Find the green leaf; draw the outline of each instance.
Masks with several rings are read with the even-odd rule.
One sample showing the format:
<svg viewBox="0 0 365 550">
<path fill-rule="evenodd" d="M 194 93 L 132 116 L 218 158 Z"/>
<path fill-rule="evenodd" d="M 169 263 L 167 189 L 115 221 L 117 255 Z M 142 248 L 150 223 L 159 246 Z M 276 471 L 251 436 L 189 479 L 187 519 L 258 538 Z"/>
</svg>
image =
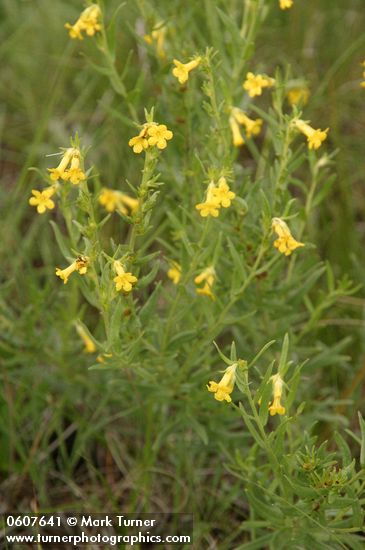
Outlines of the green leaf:
<svg viewBox="0 0 365 550">
<path fill-rule="evenodd" d="M 236 346 L 234 341 L 232 341 L 230 353 L 231 361 L 235 362 L 237 361 L 237 357 Z"/>
<path fill-rule="evenodd" d="M 358 412 L 358 415 L 361 433 L 361 439 L 360 460 L 360 466 L 365 469 L 365 422 L 360 412 Z"/>
<path fill-rule="evenodd" d="M 352 463 L 352 458 L 351 451 L 348 445 L 342 436 L 337 432 L 335 432 L 334 436 L 336 443 L 339 448 L 342 459 L 343 467 L 345 467 Z"/>
<path fill-rule="evenodd" d="M 50 219 L 50 223 L 54 232 L 57 243 L 62 254 L 66 260 L 70 260 L 71 255 L 70 254 L 70 250 L 68 245 L 67 244 L 66 240 L 60 231 L 58 227 L 54 221 Z"/>
<path fill-rule="evenodd" d="M 123 306 L 122 299 L 118 298 L 111 317 L 108 339 L 109 347 L 113 348 L 120 339 L 120 334 Z"/>
<path fill-rule="evenodd" d="M 141 289 L 149 285 L 155 278 L 159 269 L 160 264 L 159 260 L 157 260 L 149 274 L 139 279 L 138 278 L 137 289 Z"/>
<path fill-rule="evenodd" d="M 287 332 L 284 337 L 281 353 L 278 369 L 278 372 L 283 379 L 289 367 L 287 363 L 288 352 L 289 348 L 289 337 Z"/>
<path fill-rule="evenodd" d="M 216 348 L 219 355 L 223 362 L 229 366 L 231 366 L 234 362 L 222 353 L 217 344 L 214 340 L 213 343 Z"/>
<path fill-rule="evenodd" d="M 156 309 L 157 301 L 161 293 L 162 287 L 162 283 L 160 280 L 156 285 L 152 293 L 151 293 L 141 309 L 139 311 L 139 317 L 142 325 L 146 323 L 152 314 Z"/>
<path fill-rule="evenodd" d="M 249 368 L 254 366 L 257 362 L 259 358 L 263 355 L 268 348 L 275 343 L 275 340 L 271 340 L 261 348 L 261 349 L 253 359 L 248 363 Z"/>
</svg>

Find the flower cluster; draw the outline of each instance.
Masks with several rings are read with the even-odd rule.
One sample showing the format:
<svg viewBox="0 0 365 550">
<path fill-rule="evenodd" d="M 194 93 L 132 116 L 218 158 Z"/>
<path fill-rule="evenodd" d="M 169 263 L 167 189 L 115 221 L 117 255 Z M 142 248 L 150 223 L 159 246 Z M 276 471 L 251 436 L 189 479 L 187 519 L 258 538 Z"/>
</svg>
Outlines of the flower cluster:
<svg viewBox="0 0 365 550">
<path fill-rule="evenodd" d="M 234 388 L 237 376 L 237 366 L 244 361 L 239 360 L 238 362 L 234 362 L 225 369 L 223 376 L 219 382 L 209 381 L 207 388 L 209 392 L 214 393 L 214 396 L 217 401 L 225 401 L 229 403 L 232 401 L 231 395 Z M 284 382 L 279 373 L 278 373 L 270 377 L 273 388 L 273 401 L 269 403 L 268 410 L 271 416 L 277 415 L 284 415 L 286 411 L 285 407 L 281 403 L 283 392 Z"/>
<path fill-rule="evenodd" d="M 225 178 L 221 177 L 219 180 L 217 185 L 213 182 L 209 183 L 206 194 L 206 200 L 203 202 L 196 205 L 196 209 L 199 211 L 201 216 L 204 217 L 210 216 L 214 217 L 218 217 L 220 208 L 227 208 L 231 205 L 231 201 L 236 197 L 235 193 L 231 191 L 227 182 Z"/>
<path fill-rule="evenodd" d="M 289 256 L 296 248 L 305 246 L 304 244 L 295 240 L 292 235 L 286 223 L 282 219 L 278 218 L 272 218 L 272 228 L 279 237 L 274 241 L 274 247 L 278 249 L 280 252 L 286 256 Z"/>
<path fill-rule="evenodd" d="M 172 73 L 178 80 L 180 84 L 185 84 L 188 80 L 190 71 L 198 67 L 201 61 L 201 57 L 196 57 L 191 61 L 185 64 L 181 62 L 176 59 L 172 60 L 175 66 L 172 71 Z"/>
<path fill-rule="evenodd" d="M 47 169 L 50 173 L 50 179 L 53 181 L 58 181 L 60 178 L 64 181 L 70 181 L 71 183 L 76 185 L 85 180 L 86 176 L 84 172 L 81 167 L 81 162 L 82 162 L 80 149 L 72 147 L 65 150 L 62 156 L 62 158 L 58 166 L 55 168 Z"/>
<path fill-rule="evenodd" d="M 67 23 L 65 24 L 65 28 L 69 30 L 69 35 L 72 39 L 76 39 L 83 40 L 83 32 L 85 32 L 87 36 L 93 36 L 97 32 L 101 30 L 101 24 L 98 22 L 101 16 L 101 12 L 100 7 L 96 4 L 92 4 L 83 11 L 74 25 Z"/>
<path fill-rule="evenodd" d="M 245 142 L 240 130 L 240 124 L 244 127 L 246 137 L 250 138 L 253 136 L 258 135 L 261 131 L 262 124 L 263 122 L 261 118 L 255 119 L 251 119 L 247 116 L 245 112 L 238 108 L 233 107 L 229 118 L 229 122 L 232 134 L 233 145 L 238 147 L 244 144 Z"/>
<path fill-rule="evenodd" d="M 167 129 L 166 125 L 154 123 L 147 123 L 143 125 L 141 130 L 137 136 L 133 137 L 129 140 L 129 146 L 132 147 L 134 152 L 138 154 L 150 147 L 157 146 L 157 148 L 161 150 L 165 149 L 167 145 L 167 141 L 171 140 L 173 136 L 173 132 Z"/>
<path fill-rule="evenodd" d="M 116 210 L 127 216 L 129 213 L 128 208 L 132 214 L 138 210 L 139 204 L 139 200 L 128 195 L 118 190 L 107 188 L 102 188 L 101 192 L 99 196 L 99 203 L 109 212 L 113 212 Z"/>
<path fill-rule="evenodd" d="M 253 72 L 247 72 L 246 79 L 243 84 L 243 88 L 247 91 L 250 97 L 260 96 L 262 94 L 262 90 L 265 88 L 271 87 L 275 85 L 275 79 L 259 74 L 255 75 Z"/>
<path fill-rule="evenodd" d="M 79 149 L 74 147 L 72 147 L 65 150 L 64 151 L 59 165 L 55 168 L 47 169 L 50 173 L 49 177 L 54 183 L 41 191 L 33 189 L 32 192 L 32 196 L 29 200 L 29 204 L 36 207 L 38 213 L 41 214 L 45 213 L 47 209 L 50 210 L 54 209 L 55 203 L 52 198 L 59 188 L 59 180 L 68 181 L 75 185 L 86 179 L 86 176 L 81 167 L 81 153 Z"/>
</svg>

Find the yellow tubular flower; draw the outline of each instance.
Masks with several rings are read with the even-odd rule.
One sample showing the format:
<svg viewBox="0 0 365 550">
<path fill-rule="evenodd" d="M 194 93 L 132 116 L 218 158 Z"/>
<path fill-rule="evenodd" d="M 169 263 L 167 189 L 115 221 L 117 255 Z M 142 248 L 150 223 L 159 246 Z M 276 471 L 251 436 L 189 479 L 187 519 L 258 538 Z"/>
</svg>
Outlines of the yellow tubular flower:
<svg viewBox="0 0 365 550">
<path fill-rule="evenodd" d="M 173 260 L 170 264 L 170 268 L 167 272 L 167 276 L 171 279 L 176 286 L 179 282 L 181 278 L 181 265 L 174 261 Z"/>
<path fill-rule="evenodd" d="M 101 30 L 101 26 L 99 22 L 100 17 L 101 13 L 100 7 L 96 4 L 92 4 L 84 10 L 81 14 L 79 18 L 74 25 L 67 23 L 65 24 L 65 28 L 69 30 L 69 35 L 72 39 L 76 39 L 83 40 L 82 32 L 86 32 L 87 36 L 93 36 L 97 32 Z"/>
<path fill-rule="evenodd" d="M 104 354 L 99 354 L 96 359 L 97 362 L 102 364 L 106 363 L 106 360 L 112 357 L 112 354 L 108 353 L 102 353 Z"/>
<path fill-rule="evenodd" d="M 79 256 L 72 264 L 63 270 L 56 268 L 56 276 L 60 277 L 64 282 L 66 285 L 70 276 L 73 272 L 78 271 L 80 275 L 84 275 L 87 271 L 89 260 L 89 258 L 85 256 Z"/>
<path fill-rule="evenodd" d="M 258 96 L 262 94 L 262 89 L 268 87 L 272 87 L 275 83 L 275 79 L 258 74 L 256 75 L 251 72 L 247 72 L 246 79 L 243 84 L 243 88 L 247 91 L 250 97 Z"/>
<path fill-rule="evenodd" d="M 305 246 L 304 243 L 299 242 L 294 239 L 286 223 L 282 219 L 278 218 L 272 218 L 272 228 L 278 236 L 278 239 L 275 240 L 273 244 L 283 255 L 289 256 L 296 248 Z"/>
<path fill-rule="evenodd" d="M 162 60 L 166 58 L 166 54 L 164 49 L 164 45 L 166 32 L 166 27 L 161 27 L 160 27 L 152 31 L 150 35 L 144 35 L 144 39 L 147 43 L 151 45 L 155 42 L 157 56 Z"/>
<path fill-rule="evenodd" d="M 291 8 L 293 5 L 293 0 L 279 0 L 280 9 L 284 10 L 287 9 Z"/>
<path fill-rule="evenodd" d="M 121 204 L 119 204 L 119 210 L 126 210 L 124 209 L 123 204 L 125 205 L 130 209 L 131 213 L 134 213 L 138 210 L 139 206 L 139 200 L 124 193 L 120 192 L 119 195 L 119 199 Z"/>
<path fill-rule="evenodd" d="M 329 128 L 323 131 L 320 129 L 316 129 L 312 128 L 309 124 L 302 120 L 299 119 L 294 122 L 299 131 L 304 134 L 307 138 L 308 148 L 311 149 L 317 150 L 322 144 L 326 139 Z"/>
<path fill-rule="evenodd" d="M 177 78 L 180 84 L 184 84 L 188 80 L 190 71 L 194 69 L 199 65 L 201 61 L 201 57 L 197 57 L 189 62 L 184 64 L 174 58 L 173 62 L 175 66 L 172 71 L 173 75 Z"/>
<path fill-rule="evenodd" d="M 196 289 L 197 294 L 207 296 L 214 300 L 216 299 L 212 291 L 212 289 L 215 279 L 216 275 L 215 270 L 213 266 L 208 266 L 210 267 L 204 269 L 196 278 L 195 276 L 194 283 L 197 285 L 204 283 L 203 287 L 197 288 Z"/>
<path fill-rule="evenodd" d="M 235 383 L 236 378 L 236 374 L 237 364 L 235 363 L 226 368 L 223 376 L 219 383 L 210 380 L 207 386 L 208 391 L 213 393 L 216 400 L 220 401 L 224 401 L 231 402 L 232 400 L 230 395 L 233 391 Z"/>
<path fill-rule="evenodd" d="M 99 203 L 109 212 L 113 212 L 117 209 L 119 204 L 119 200 L 120 200 L 118 191 L 112 189 L 106 188 L 102 188 L 99 198 Z M 127 210 L 124 209 L 123 213 L 127 214 Z"/>
<path fill-rule="evenodd" d="M 122 290 L 127 293 L 131 291 L 133 286 L 138 280 L 131 272 L 125 272 L 125 269 L 119 261 L 114 261 L 113 267 L 118 275 L 112 280 L 115 282 L 117 292 Z"/>
<path fill-rule="evenodd" d="M 285 407 L 281 405 L 281 400 L 283 391 L 283 387 L 284 383 L 278 372 L 277 374 L 272 376 L 271 379 L 273 386 L 273 402 L 268 408 L 271 416 L 274 416 L 275 414 L 284 415 L 286 411 Z"/>
<path fill-rule="evenodd" d="M 286 94 L 288 101 L 291 106 L 298 105 L 296 104 L 306 105 L 308 102 L 309 97 L 310 93 L 309 89 L 303 86 L 304 87 L 295 87 L 288 90 Z"/>
<path fill-rule="evenodd" d="M 67 149 L 66 149 L 58 166 L 55 168 L 47 169 L 50 173 L 50 177 L 52 181 L 56 181 L 59 179 L 67 180 L 66 171 L 66 169 L 69 164 L 74 153 L 74 149 L 73 148 L 69 148 Z"/>
<path fill-rule="evenodd" d="M 128 215 L 128 210 L 126 207 L 127 205 L 130 210 L 133 214 L 138 208 L 139 203 L 138 199 L 129 196 L 119 191 L 108 188 L 103 188 L 99 197 L 99 203 L 109 212 L 113 212 L 118 209 L 123 215 Z"/>
<path fill-rule="evenodd" d="M 148 138 L 148 145 L 153 146 L 157 145 L 157 148 L 161 150 L 166 148 L 167 144 L 167 141 L 172 139 L 173 135 L 172 131 L 167 129 L 166 125 L 155 124 L 148 126 L 147 130 Z"/>
<path fill-rule="evenodd" d="M 130 147 L 132 147 L 134 153 L 139 154 L 144 150 L 148 148 L 149 144 L 148 142 L 146 132 L 147 134 L 147 126 L 145 126 L 140 132 L 138 135 L 130 139 L 128 143 Z"/>
<path fill-rule="evenodd" d="M 234 192 L 230 191 L 230 189 L 225 178 L 221 177 L 218 182 L 218 187 L 215 187 L 212 191 L 213 197 L 219 201 L 219 205 L 227 209 L 231 204 L 231 202 L 236 196 Z"/>
<path fill-rule="evenodd" d="M 91 339 L 89 335 L 82 325 L 81 325 L 77 323 L 76 325 L 76 329 L 85 346 L 84 351 L 87 353 L 94 353 L 96 350 L 96 346 L 92 339 Z"/>
<path fill-rule="evenodd" d="M 235 117 L 231 116 L 229 118 L 229 123 L 232 134 L 232 138 L 233 144 L 235 147 L 239 147 L 243 145 L 245 143 L 240 131 L 240 129 Z"/>
<path fill-rule="evenodd" d="M 55 186 L 50 186 L 42 191 L 32 190 L 32 194 L 35 195 L 29 199 L 29 204 L 37 207 L 37 212 L 42 215 L 47 209 L 51 210 L 55 207 L 55 203 L 51 198 L 54 194 L 56 190 Z"/>
<path fill-rule="evenodd" d="M 64 172 L 63 179 L 69 181 L 73 184 L 78 184 L 86 179 L 85 173 L 81 170 L 80 166 L 81 160 L 81 155 L 79 149 L 74 149 L 71 159 L 71 164 L 69 169 Z"/>
<path fill-rule="evenodd" d="M 220 202 L 218 198 L 214 194 L 216 187 L 212 181 L 208 186 L 207 190 L 206 199 L 204 202 L 200 203 L 195 206 L 200 213 L 201 217 L 206 217 L 210 215 L 213 217 L 218 217 L 219 213 L 220 206 Z"/>
<path fill-rule="evenodd" d="M 261 131 L 262 124 L 263 122 L 261 118 L 255 119 L 251 119 L 247 116 L 245 112 L 237 108 L 232 108 L 232 114 L 237 122 L 245 127 L 245 132 L 247 137 L 250 138 L 255 135 L 258 135 Z"/>
</svg>

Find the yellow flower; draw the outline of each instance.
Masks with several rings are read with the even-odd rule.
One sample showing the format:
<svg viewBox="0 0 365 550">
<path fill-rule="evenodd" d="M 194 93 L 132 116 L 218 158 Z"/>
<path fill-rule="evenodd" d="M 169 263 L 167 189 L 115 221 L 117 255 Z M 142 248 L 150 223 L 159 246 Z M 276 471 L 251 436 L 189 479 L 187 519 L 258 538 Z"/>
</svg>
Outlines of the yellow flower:
<svg viewBox="0 0 365 550">
<path fill-rule="evenodd" d="M 170 269 L 167 271 L 167 275 L 172 281 L 176 286 L 179 282 L 181 278 L 181 265 L 174 261 L 172 261 L 170 265 Z"/>
<path fill-rule="evenodd" d="M 212 291 L 212 289 L 215 279 L 216 275 L 215 270 L 213 266 L 209 266 L 202 271 L 196 278 L 195 276 L 194 283 L 197 285 L 204 283 L 203 287 L 197 288 L 196 289 L 197 294 L 202 295 L 208 296 L 213 300 L 215 300 L 215 297 Z"/>
<path fill-rule="evenodd" d="M 272 87 L 275 83 L 275 79 L 259 74 L 256 75 L 251 72 L 247 72 L 246 79 L 242 86 L 248 93 L 250 97 L 258 96 L 262 94 L 262 89 L 266 87 Z"/>
<path fill-rule="evenodd" d="M 296 104 L 306 105 L 308 101 L 310 93 L 308 88 L 304 86 L 300 87 L 294 87 L 288 90 L 286 94 L 288 101 L 291 106 L 298 105 Z"/>
<path fill-rule="evenodd" d="M 32 194 L 35 195 L 29 199 L 29 204 L 37 207 L 37 212 L 40 214 L 44 213 L 47 209 L 51 210 L 55 207 L 55 203 L 51 198 L 56 190 L 55 186 L 50 186 L 42 191 L 32 190 Z"/>
<path fill-rule="evenodd" d="M 84 275 L 87 271 L 88 266 L 89 262 L 89 258 L 85 256 L 79 256 L 72 264 L 63 270 L 56 268 L 56 276 L 60 277 L 67 285 L 68 279 L 73 272 L 78 271 L 79 274 Z"/>
<path fill-rule="evenodd" d="M 120 210 L 124 209 L 123 204 L 127 206 L 130 209 L 131 213 L 134 213 L 138 210 L 139 206 L 139 200 L 124 193 L 120 192 L 119 193 L 119 197 L 120 203 L 119 208 Z"/>
<path fill-rule="evenodd" d="M 197 67 L 200 63 L 202 57 L 197 57 L 189 62 L 184 64 L 174 58 L 173 62 L 175 66 L 172 71 L 173 75 L 177 78 L 180 84 L 184 84 L 188 80 L 190 71 Z"/>
<path fill-rule="evenodd" d="M 200 213 L 201 217 L 206 217 L 210 215 L 213 217 L 218 217 L 219 213 L 220 206 L 220 202 L 218 198 L 214 194 L 216 187 L 214 182 L 210 182 L 207 189 L 206 198 L 204 202 L 200 203 L 195 206 Z"/>
<path fill-rule="evenodd" d="M 144 126 L 143 128 L 138 135 L 130 139 L 128 143 L 130 147 L 132 147 L 134 153 L 139 154 L 145 149 L 147 149 L 149 145 L 146 133 L 147 131 L 147 126 Z"/>
<path fill-rule="evenodd" d="M 124 204 L 129 207 L 132 213 L 138 209 L 139 200 L 129 196 L 117 190 L 107 188 L 103 188 L 99 197 L 99 203 L 109 212 L 113 212 L 117 209 L 125 215 L 128 215 L 128 211 Z"/>
<path fill-rule="evenodd" d="M 71 181 L 72 184 L 78 184 L 82 181 L 86 179 L 86 174 L 80 169 L 81 155 L 79 149 L 73 149 L 73 153 L 71 159 L 71 163 L 70 168 L 65 171 L 63 177 L 64 181 Z"/>
<path fill-rule="evenodd" d="M 96 361 L 99 363 L 103 364 L 107 361 L 106 360 L 112 357 L 112 354 L 108 353 L 102 353 L 104 354 L 100 354 L 96 357 Z"/>
<path fill-rule="evenodd" d="M 109 212 L 114 212 L 118 208 L 119 202 L 119 196 L 118 192 L 112 189 L 106 188 L 102 188 L 99 198 L 99 203 Z M 123 213 L 128 213 L 125 208 Z"/>
<path fill-rule="evenodd" d="M 156 53 L 160 59 L 166 59 L 166 54 L 164 48 L 165 37 L 167 28 L 166 27 L 162 27 L 160 22 L 159 27 L 152 31 L 150 35 L 145 35 L 144 38 L 147 43 L 151 45 L 154 43 L 156 44 Z"/>
<path fill-rule="evenodd" d="M 213 200 L 206 200 L 205 202 L 197 204 L 196 207 L 202 217 L 206 217 L 210 215 L 213 217 L 218 217 L 219 213 L 219 209 L 220 207 L 219 202 L 215 199 L 211 199 Z"/>
<path fill-rule="evenodd" d="M 231 128 L 233 144 L 235 147 L 239 147 L 243 145 L 245 142 L 241 134 L 239 126 L 234 116 L 231 115 L 229 118 L 230 130 Z"/>
<path fill-rule="evenodd" d="M 230 395 L 233 391 L 234 387 L 236 378 L 236 374 L 237 364 L 235 363 L 226 368 L 223 376 L 219 383 L 211 380 L 207 386 L 208 391 L 214 393 L 215 400 L 221 401 L 226 400 L 224 401 L 231 402 L 232 400 Z"/>
<path fill-rule="evenodd" d="M 165 149 L 167 145 L 167 141 L 172 139 L 173 135 L 172 131 L 167 129 L 166 125 L 152 124 L 147 127 L 148 141 L 148 145 L 153 146 L 157 146 L 159 150 Z"/>
<path fill-rule="evenodd" d="M 83 342 L 85 346 L 84 351 L 87 353 L 94 353 L 96 350 L 96 346 L 93 340 L 92 340 L 87 332 L 81 324 L 77 323 L 76 325 L 76 329 Z"/>
<path fill-rule="evenodd" d="M 283 391 L 282 392 L 284 383 L 278 372 L 277 374 L 272 376 L 271 379 L 273 386 L 273 402 L 268 408 L 271 416 L 274 416 L 275 414 L 284 415 L 286 411 L 285 407 L 281 405 L 281 399 Z"/>
<path fill-rule="evenodd" d="M 230 189 L 225 178 L 221 177 L 218 182 L 218 187 L 212 188 L 212 194 L 215 199 L 219 202 L 219 205 L 225 208 L 229 207 L 231 204 L 231 202 L 236 196 L 234 192 L 230 191 Z"/>
<path fill-rule="evenodd" d="M 48 169 L 50 176 L 51 180 L 56 181 L 59 179 L 67 180 L 66 171 L 69 164 L 74 153 L 74 148 L 69 148 L 64 151 L 61 161 L 58 166 L 55 168 Z"/>
<path fill-rule="evenodd" d="M 65 28 L 69 30 L 69 35 L 72 39 L 76 39 L 83 40 L 82 32 L 86 32 L 87 36 L 93 36 L 97 32 L 101 30 L 101 26 L 98 20 L 101 15 L 101 10 L 97 4 L 92 4 L 84 10 L 81 14 L 79 18 L 74 25 L 67 23 L 65 24 Z"/>
<path fill-rule="evenodd" d="M 117 275 L 113 280 L 115 282 L 116 290 L 118 291 L 122 290 L 128 293 L 132 290 L 132 286 L 139 280 L 130 272 L 125 272 L 125 269 L 119 261 L 114 261 L 113 265 Z"/>
<path fill-rule="evenodd" d="M 278 218 L 272 218 L 272 228 L 278 236 L 278 239 L 275 240 L 273 244 L 283 255 L 289 256 L 296 248 L 305 246 L 304 244 L 295 240 L 292 235 L 286 223 L 282 219 Z"/>
<path fill-rule="evenodd" d="M 299 119 L 294 122 L 299 131 L 304 134 L 307 138 L 308 146 L 309 149 L 317 149 L 321 146 L 322 142 L 326 140 L 329 128 L 323 131 L 320 129 L 316 129 L 312 128 L 309 124 L 302 120 Z"/>
<path fill-rule="evenodd" d="M 283 10 L 291 8 L 293 5 L 293 0 L 279 0 L 279 4 L 281 9 Z"/>
<path fill-rule="evenodd" d="M 247 116 L 245 112 L 235 107 L 232 110 L 232 114 L 237 122 L 245 127 L 245 132 L 247 137 L 250 138 L 253 136 L 258 135 L 261 131 L 262 124 L 263 122 L 261 118 L 255 119 L 251 119 Z"/>
</svg>

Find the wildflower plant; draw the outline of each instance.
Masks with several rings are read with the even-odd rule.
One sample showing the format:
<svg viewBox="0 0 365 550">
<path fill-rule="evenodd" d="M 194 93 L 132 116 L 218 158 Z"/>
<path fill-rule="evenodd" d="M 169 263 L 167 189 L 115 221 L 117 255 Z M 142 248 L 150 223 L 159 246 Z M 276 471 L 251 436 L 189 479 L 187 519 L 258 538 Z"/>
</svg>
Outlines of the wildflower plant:
<svg viewBox="0 0 365 550">
<path fill-rule="evenodd" d="M 45 358 L 55 379 L 63 383 L 67 411 L 84 405 L 95 411 L 90 422 L 88 413 L 76 429 L 77 452 L 60 443 L 60 456 L 73 476 L 80 457 L 85 460 L 91 478 L 116 491 L 106 502 L 117 509 L 152 511 L 151 502 L 173 511 L 194 512 L 196 547 L 243 548 L 288 548 L 288 539 L 292 548 L 360 548 L 363 529 L 365 426 L 361 413 L 350 425 L 341 407 L 351 399 L 359 384 L 347 355 L 350 339 L 326 326 L 344 304 L 358 299 L 359 286 L 327 259 L 321 214 L 335 182 L 335 154 L 331 128 L 324 113 L 310 105 L 315 92 L 308 74 L 294 75 L 281 59 L 256 56 L 254 47 L 268 31 L 270 16 L 286 25 L 300 2 L 258 0 L 205 3 L 206 15 L 198 3 L 162 2 L 139 1 L 130 6 L 116 1 L 88 3 L 76 18 L 65 13 L 64 41 L 69 41 L 68 54 L 79 70 L 70 78 L 70 88 L 79 92 L 67 121 L 57 108 L 59 130 L 33 152 L 28 195 L 22 197 L 24 217 L 32 223 L 32 236 L 41 242 L 32 262 L 43 267 L 36 273 L 38 300 L 51 308 L 44 321 L 40 313 L 33 330 L 43 334 L 41 352 L 31 336 L 31 374 L 37 379 Z M 8 364 L 16 364 L 19 334 L 6 327 Z M 100 449 L 99 455 L 88 446 L 88 434 Z M 352 381 L 348 395 L 340 390 L 350 377 Z M 52 404 L 55 381 L 44 400 Z M 50 506 L 45 493 L 39 497 L 41 507 Z M 93 116 L 82 115 L 84 106 L 95 110 Z"/>
</svg>

